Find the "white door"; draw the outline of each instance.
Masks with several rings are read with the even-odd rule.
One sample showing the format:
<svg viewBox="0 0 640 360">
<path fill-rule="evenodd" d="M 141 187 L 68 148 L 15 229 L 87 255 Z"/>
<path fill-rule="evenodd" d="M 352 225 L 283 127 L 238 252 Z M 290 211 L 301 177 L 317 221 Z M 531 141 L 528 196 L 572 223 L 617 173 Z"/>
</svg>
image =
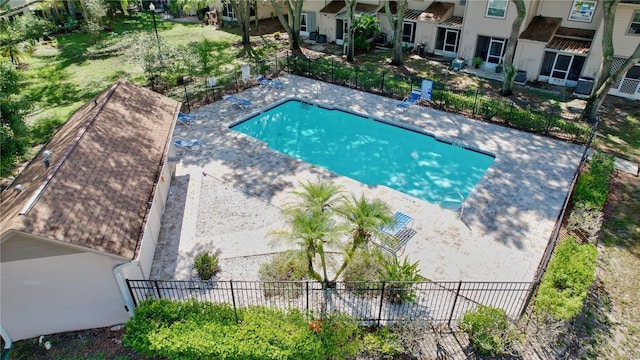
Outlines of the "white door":
<svg viewBox="0 0 640 360">
<path fill-rule="evenodd" d="M 505 43 L 505 39 L 499 39 L 491 38 L 489 45 L 489 49 L 488 50 L 486 59 L 484 59 L 487 64 L 487 67 L 491 68 L 495 68 L 495 66 L 501 62 L 502 55 L 504 50 Z"/>
<path fill-rule="evenodd" d="M 301 13 L 300 30 L 300 35 L 305 36 L 309 36 L 308 19 L 308 14 L 306 13 Z"/>
<path fill-rule="evenodd" d="M 459 30 L 446 29 L 445 35 L 445 39 L 443 47 L 444 55 L 449 56 L 455 57 L 457 55 L 458 45 L 459 34 Z"/>
<path fill-rule="evenodd" d="M 570 69 L 573 58 L 572 56 L 559 54 L 556 57 L 549 79 L 549 83 L 557 85 L 564 86 Z"/>
</svg>

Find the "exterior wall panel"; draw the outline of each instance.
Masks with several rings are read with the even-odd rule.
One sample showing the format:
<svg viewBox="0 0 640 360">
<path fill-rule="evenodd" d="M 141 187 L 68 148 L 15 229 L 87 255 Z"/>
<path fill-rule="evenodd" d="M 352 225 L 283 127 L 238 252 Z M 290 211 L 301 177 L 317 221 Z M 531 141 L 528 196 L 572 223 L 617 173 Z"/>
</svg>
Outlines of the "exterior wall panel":
<svg viewBox="0 0 640 360">
<path fill-rule="evenodd" d="M 2 292 L 0 296 L 0 317 L 5 328 L 14 341 L 53 333 L 109 326 L 122 323 L 129 319 L 125 304 L 112 272 L 113 268 L 120 263 L 112 258 L 91 253 L 77 254 L 10 262 L 0 264 L 0 279 L 2 283 Z"/>
</svg>

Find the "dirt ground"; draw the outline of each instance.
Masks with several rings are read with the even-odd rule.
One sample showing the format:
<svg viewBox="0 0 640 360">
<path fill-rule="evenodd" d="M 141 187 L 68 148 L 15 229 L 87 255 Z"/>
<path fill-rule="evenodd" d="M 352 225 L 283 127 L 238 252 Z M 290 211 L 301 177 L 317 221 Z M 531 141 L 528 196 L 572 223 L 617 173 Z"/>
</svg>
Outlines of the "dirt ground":
<svg viewBox="0 0 640 360">
<path fill-rule="evenodd" d="M 16 342 L 11 353 L 11 359 L 41 359 L 45 360 L 66 359 L 118 359 L 141 360 L 147 358 L 123 346 L 124 329 L 113 331 L 108 328 L 99 328 L 87 330 L 48 335 L 43 338 L 42 342 L 37 338 Z M 615 97 L 609 95 L 603 107 L 603 118 L 609 128 L 619 128 L 629 114 L 633 114 L 637 116 L 640 112 L 638 102 Z M 271 35 L 276 31 L 284 32 L 276 20 L 261 21 L 259 37 Z M 514 97 L 520 101 L 534 104 L 541 102 L 533 92 L 516 89 Z M 568 91 L 550 87 L 545 84 L 539 84 L 533 83 L 533 88 L 543 91 L 555 91 L 562 98 L 570 100 Z M 623 192 L 627 191 L 625 186 L 611 186 L 610 197 L 614 199 L 623 196 Z M 468 350 L 454 346 L 456 342 L 452 342 L 449 353 L 468 354 Z M 489 90 L 498 93 L 500 84 L 496 82 L 488 82 Z M 615 155 L 619 155 L 604 143 L 597 143 L 600 148 Z M 460 87 L 468 86 L 470 80 L 461 77 L 457 82 Z M 624 176 L 622 181 L 637 182 L 639 178 L 630 176 Z M 633 153 L 630 160 L 640 163 L 640 155 Z M 52 345 L 50 350 L 46 350 L 44 344 L 47 340 Z M 576 347 L 575 354 L 579 359 L 582 351 Z M 581 101 L 573 101 L 571 106 L 580 106 Z M 593 334 L 584 334 L 587 343 Z M 401 69 L 400 71 L 411 73 L 409 69 Z M 567 358 L 574 358 L 569 353 Z M 576 344 L 582 343 L 577 340 Z"/>
</svg>

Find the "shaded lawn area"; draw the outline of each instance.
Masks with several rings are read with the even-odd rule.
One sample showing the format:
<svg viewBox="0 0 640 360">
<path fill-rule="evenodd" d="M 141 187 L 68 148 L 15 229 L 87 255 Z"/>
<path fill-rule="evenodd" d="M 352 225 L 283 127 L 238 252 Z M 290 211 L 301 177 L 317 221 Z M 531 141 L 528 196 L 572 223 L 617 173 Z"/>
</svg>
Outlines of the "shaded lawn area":
<svg viewBox="0 0 640 360">
<path fill-rule="evenodd" d="M 37 131 L 31 144 L 36 145 L 48 140 L 47 129 L 54 129 L 61 124 L 78 108 L 118 79 L 122 78 L 144 85 L 146 80 L 141 68 L 130 59 L 124 48 L 126 33 L 134 31 L 146 31 L 153 32 L 153 22 L 150 14 L 138 13 L 122 18 L 112 24 L 113 33 L 102 33 L 99 41 L 93 44 L 89 35 L 77 32 L 58 36 L 53 45 L 41 45 L 27 61 L 28 67 L 24 73 L 26 79 L 21 96 L 32 105 L 32 110 L 26 120 L 29 125 L 38 127 L 42 131 Z M 204 39 L 223 40 L 227 44 L 239 37 L 231 33 L 219 31 L 197 24 L 163 21 L 157 16 L 158 35 L 173 45 L 183 45 Z M 226 56 L 217 61 L 227 63 L 234 60 L 237 49 L 228 48 L 223 52 Z M 222 49 L 217 49 L 218 53 L 223 54 Z"/>
</svg>

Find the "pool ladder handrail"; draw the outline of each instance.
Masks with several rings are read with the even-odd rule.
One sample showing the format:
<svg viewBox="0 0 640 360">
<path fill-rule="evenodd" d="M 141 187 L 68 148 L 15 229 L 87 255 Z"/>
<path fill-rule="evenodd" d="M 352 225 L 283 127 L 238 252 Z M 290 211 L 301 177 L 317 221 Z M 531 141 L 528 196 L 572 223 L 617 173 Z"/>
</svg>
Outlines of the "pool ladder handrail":
<svg viewBox="0 0 640 360">
<path fill-rule="evenodd" d="M 446 193 L 442 196 L 440 198 L 438 202 L 439 205 L 441 205 L 444 198 L 448 195 L 453 194 L 457 194 L 460 198 L 459 216 L 460 218 L 463 216 L 465 204 L 465 200 L 466 200 L 462 194 L 457 190 L 454 190 L 454 191 Z M 449 200 L 452 201 L 454 200 Z"/>
</svg>

